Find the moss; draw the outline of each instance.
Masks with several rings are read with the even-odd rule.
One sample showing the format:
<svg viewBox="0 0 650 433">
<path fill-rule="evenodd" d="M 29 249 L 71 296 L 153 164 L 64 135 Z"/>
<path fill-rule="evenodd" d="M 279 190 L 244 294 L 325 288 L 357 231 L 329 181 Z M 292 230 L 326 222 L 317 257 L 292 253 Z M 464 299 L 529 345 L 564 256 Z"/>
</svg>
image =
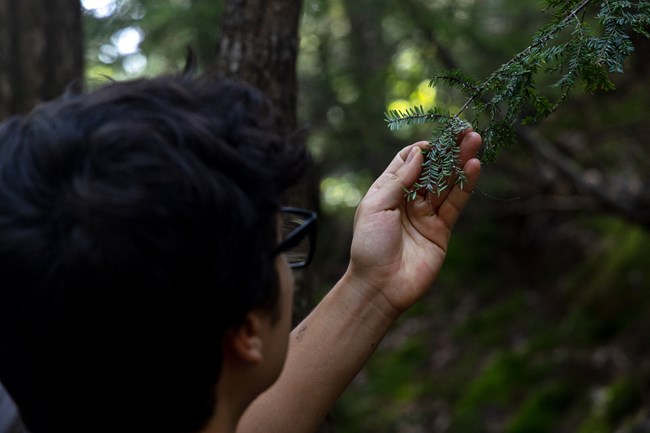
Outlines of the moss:
<svg viewBox="0 0 650 433">
<path fill-rule="evenodd" d="M 473 428 L 478 416 L 488 410 L 499 410 L 507 407 L 514 401 L 518 399 L 523 387 L 530 381 L 534 372 L 530 369 L 525 357 L 510 353 L 505 353 L 498 356 L 472 381 L 466 387 L 456 409 L 455 420 L 457 431 Z"/>
<path fill-rule="evenodd" d="M 627 376 L 620 379 L 610 386 L 607 392 L 608 403 L 605 412 L 605 416 L 612 427 L 618 424 L 635 413 L 638 408 L 642 405 L 643 393 L 643 379 L 640 377 Z"/>
<path fill-rule="evenodd" d="M 558 382 L 548 384 L 543 385 L 535 389 L 520 407 L 513 419 L 509 423 L 505 431 L 507 433 L 543 433 L 552 432 L 566 410 L 573 394 L 566 384 Z"/>
<path fill-rule="evenodd" d="M 600 404 L 595 405 L 591 414 L 583 421 L 576 433 L 607 433 L 619 430 L 621 426 L 633 424 L 639 410 L 643 405 L 643 390 L 644 378 L 637 375 L 627 375 L 620 378 L 615 381 L 605 389 L 602 395 Z"/>
<path fill-rule="evenodd" d="M 492 344 L 501 343 L 505 335 L 506 331 L 505 326 L 518 317 L 525 306 L 523 294 L 520 292 L 505 298 L 495 304 L 485 307 L 480 310 L 468 320 L 460 325 L 455 331 L 457 336 L 470 335 L 479 339 L 485 344 Z"/>
</svg>

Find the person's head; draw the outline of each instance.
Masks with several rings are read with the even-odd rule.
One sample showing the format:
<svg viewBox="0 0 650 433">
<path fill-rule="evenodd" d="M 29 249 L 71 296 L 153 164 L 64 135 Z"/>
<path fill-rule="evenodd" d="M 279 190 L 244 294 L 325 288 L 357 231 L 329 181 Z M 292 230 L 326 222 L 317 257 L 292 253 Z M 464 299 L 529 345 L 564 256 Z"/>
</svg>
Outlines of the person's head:
<svg viewBox="0 0 650 433">
<path fill-rule="evenodd" d="M 127 431 L 186 432 L 199 430 L 212 415 L 224 354 L 223 338 L 243 325 L 251 312 L 264 312 L 273 323 L 288 323 L 279 288 L 291 282 L 277 254 L 279 203 L 284 190 L 297 181 L 307 161 L 305 149 L 273 133 L 274 115 L 269 103 L 258 91 L 241 84 L 183 77 L 168 77 L 109 84 L 89 94 L 64 98 L 40 106 L 27 116 L 10 118 L 0 126 L 0 379 L 15 399 L 29 428 L 35 432 L 62 431 L 97 431 Z"/>
</svg>

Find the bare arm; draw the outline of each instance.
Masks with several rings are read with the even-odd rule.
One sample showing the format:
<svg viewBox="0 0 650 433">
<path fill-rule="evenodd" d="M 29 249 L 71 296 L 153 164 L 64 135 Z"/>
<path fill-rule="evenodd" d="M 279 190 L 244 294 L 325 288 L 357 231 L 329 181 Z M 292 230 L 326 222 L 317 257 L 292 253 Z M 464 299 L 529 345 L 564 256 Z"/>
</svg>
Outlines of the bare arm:
<svg viewBox="0 0 650 433">
<path fill-rule="evenodd" d="M 475 157 L 481 142 L 479 134 L 468 132 L 461 136 L 461 157 L 470 183 L 464 190 L 454 187 L 448 194 L 428 200 L 422 196 L 405 203 L 403 188 L 410 188 L 419 176 L 423 157 L 415 147 L 425 147 L 425 142 L 416 143 L 403 149 L 371 187 L 357 211 L 349 268 L 343 277 L 317 307 L 291 334 L 288 358 L 279 380 L 247 409 L 238 426 L 238 433 L 264 432 L 303 433 L 315 431 L 336 400 L 360 370 L 395 320 L 430 288 L 442 265 L 452 228 L 468 200 L 480 171 L 480 163 Z"/>
</svg>

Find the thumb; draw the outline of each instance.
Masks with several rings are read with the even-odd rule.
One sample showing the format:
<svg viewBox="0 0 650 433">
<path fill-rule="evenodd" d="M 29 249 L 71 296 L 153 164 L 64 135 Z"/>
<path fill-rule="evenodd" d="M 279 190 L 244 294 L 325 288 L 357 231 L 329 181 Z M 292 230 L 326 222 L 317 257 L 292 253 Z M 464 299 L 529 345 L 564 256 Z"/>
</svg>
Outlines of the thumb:
<svg viewBox="0 0 650 433">
<path fill-rule="evenodd" d="M 420 175 L 423 157 L 420 147 L 414 145 L 410 150 L 406 159 L 393 173 L 390 167 L 379 177 L 371 188 L 367 198 L 373 204 L 381 210 L 392 209 L 400 205 L 404 200 L 404 195 L 406 190 L 410 190 Z M 400 154 L 396 158 L 400 158 Z"/>
</svg>

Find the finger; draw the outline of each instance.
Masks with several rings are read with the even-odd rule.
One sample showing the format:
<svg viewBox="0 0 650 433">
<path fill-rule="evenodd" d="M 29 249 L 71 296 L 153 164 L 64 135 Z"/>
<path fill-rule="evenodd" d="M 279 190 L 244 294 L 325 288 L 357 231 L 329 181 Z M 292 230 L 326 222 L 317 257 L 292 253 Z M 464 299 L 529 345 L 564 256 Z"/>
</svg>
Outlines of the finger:
<svg viewBox="0 0 650 433">
<path fill-rule="evenodd" d="M 424 149 L 428 146 L 428 142 L 424 141 L 418 142 L 405 147 L 398 152 L 391 162 L 384 171 L 384 173 L 395 173 L 406 161 L 411 150 L 416 146 L 422 149 Z"/>
<path fill-rule="evenodd" d="M 397 153 L 382 175 L 376 179 L 369 189 L 366 198 L 378 190 L 381 185 L 382 185 L 405 164 L 411 150 L 416 146 L 421 149 L 428 147 L 428 142 L 424 141 L 421 141 L 405 147 Z"/>
<path fill-rule="evenodd" d="M 439 208 L 437 214 L 440 219 L 450 229 L 454 226 L 460 215 L 470 198 L 481 171 L 481 165 L 479 159 L 472 158 L 464 165 L 463 169 L 467 176 L 467 184 L 461 189 L 459 185 L 455 185 Z"/>
<path fill-rule="evenodd" d="M 405 190 L 409 190 L 417 180 L 420 174 L 423 157 L 418 145 L 412 145 L 406 157 L 406 158 L 396 170 L 392 171 L 397 165 L 390 164 L 388 169 L 377 179 L 364 199 L 362 205 L 371 211 L 376 211 L 394 209 L 404 202 L 404 198 Z M 395 158 L 402 158 L 401 153 Z"/>
<path fill-rule="evenodd" d="M 471 130 L 467 130 L 463 137 L 460 141 L 460 154 L 461 166 L 463 166 L 471 159 L 476 157 L 480 149 L 482 144 L 482 140 L 481 136 L 477 133 Z"/>
<path fill-rule="evenodd" d="M 476 157 L 477 154 L 480 149 L 482 142 L 481 136 L 477 133 L 473 132 L 470 128 L 459 135 L 460 139 L 460 158 L 461 166 L 463 166 L 470 160 Z M 449 180 L 450 184 L 447 190 L 443 191 L 439 196 L 435 193 L 429 195 L 429 199 L 433 208 L 437 210 L 447 198 L 453 188 L 456 181 L 456 176 L 454 176 Z"/>
<path fill-rule="evenodd" d="M 471 192 L 475 185 L 480 172 L 480 163 L 478 159 L 471 159 L 464 167 L 468 178 L 468 182 L 463 190 L 456 185 L 449 194 L 446 201 L 442 204 L 436 213 L 429 200 L 425 197 L 420 196 L 407 204 L 407 208 L 408 218 L 410 222 L 417 231 L 442 250 L 446 250 L 451 234 L 452 229 L 468 201 L 471 196 Z"/>
</svg>

